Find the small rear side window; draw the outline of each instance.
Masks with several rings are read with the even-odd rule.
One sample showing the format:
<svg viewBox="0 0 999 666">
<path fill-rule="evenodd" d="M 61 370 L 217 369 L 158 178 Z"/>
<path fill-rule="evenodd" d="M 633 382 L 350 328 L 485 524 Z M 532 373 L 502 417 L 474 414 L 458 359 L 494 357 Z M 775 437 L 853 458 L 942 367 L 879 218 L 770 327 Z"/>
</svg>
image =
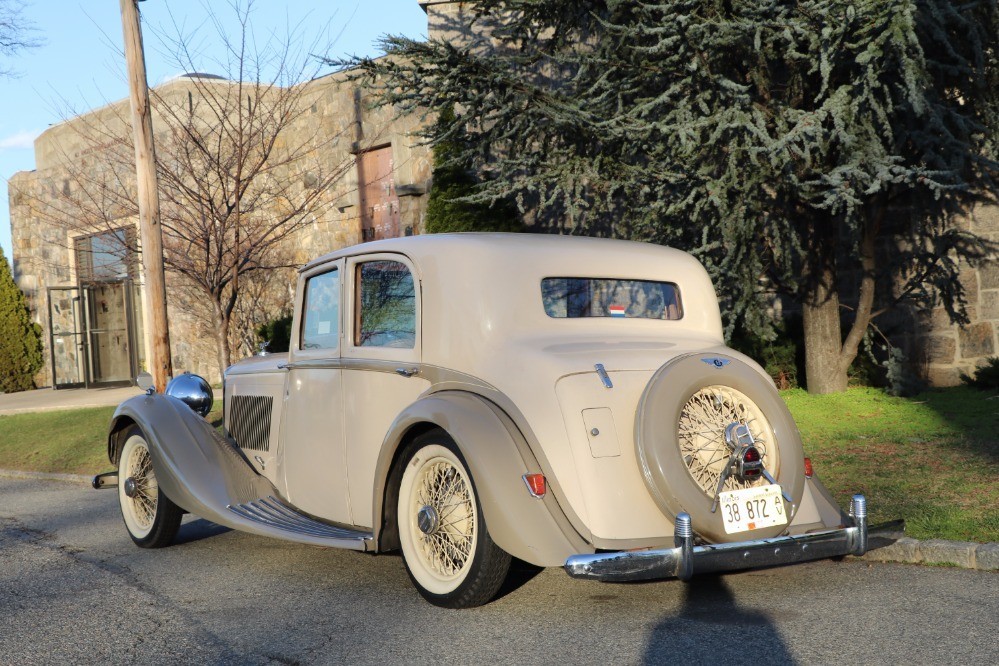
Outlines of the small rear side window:
<svg viewBox="0 0 999 666">
<path fill-rule="evenodd" d="M 543 303 L 546 313 L 553 318 L 584 318 L 595 317 L 636 318 L 666 320 L 680 320 L 683 314 L 680 296 L 677 285 L 667 282 L 622 279 L 561 277 L 543 279 L 541 285 Z"/>
</svg>

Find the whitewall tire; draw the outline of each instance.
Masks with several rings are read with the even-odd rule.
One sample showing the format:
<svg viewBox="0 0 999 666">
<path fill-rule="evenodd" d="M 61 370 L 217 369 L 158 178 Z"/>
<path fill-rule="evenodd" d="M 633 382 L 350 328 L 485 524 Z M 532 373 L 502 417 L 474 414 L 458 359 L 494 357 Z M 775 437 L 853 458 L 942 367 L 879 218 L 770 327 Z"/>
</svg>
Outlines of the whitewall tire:
<svg viewBox="0 0 999 666">
<path fill-rule="evenodd" d="M 471 476 L 456 444 L 444 431 L 434 430 L 418 437 L 404 452 L 401 461 L 405 464 L 400 484 L 397 516 L 400 542 L 406 567 L 412 581 L 423 596 L 434 605 L 451 608 L 466 608 L 484 604 L 494 597 L 505 579 L 510 565 L 510 557 L 490 539 Z"/>
<path fill-rule="evenodd" d="M 149 446 L 141 430 L 136 426 L 132 426 L 124 434 L 125 442 L 119 455 L 118 470 L 119 479 L 118 488 L 119 503 L 124 522 L 131 538 L 136 545 L 145 548 L 159 548 L 170 544 L 178 532 L 183 513 L 159 488 L 153 467 Z"/>
</svg>

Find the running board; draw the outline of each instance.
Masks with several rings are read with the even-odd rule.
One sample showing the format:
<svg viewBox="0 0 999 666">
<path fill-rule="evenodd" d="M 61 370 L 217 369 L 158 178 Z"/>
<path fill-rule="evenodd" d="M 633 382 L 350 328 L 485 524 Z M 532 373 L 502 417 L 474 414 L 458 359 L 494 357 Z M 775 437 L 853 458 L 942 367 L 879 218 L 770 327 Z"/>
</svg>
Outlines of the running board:
<svg viewBox="0 0 999 666">
<path fill-rule="evenodd" d="M 264 498 L 241 504 L 227 506 L 228 510 L 245 521 L 250 521 L 254 529 L 248 530 L 259 534 L 302 543 L 362 551 L 371 551 L 373 544 L 373 534 L 332 525 L 319 521 L 300 512 L 274 496 Z"/>
</svg>

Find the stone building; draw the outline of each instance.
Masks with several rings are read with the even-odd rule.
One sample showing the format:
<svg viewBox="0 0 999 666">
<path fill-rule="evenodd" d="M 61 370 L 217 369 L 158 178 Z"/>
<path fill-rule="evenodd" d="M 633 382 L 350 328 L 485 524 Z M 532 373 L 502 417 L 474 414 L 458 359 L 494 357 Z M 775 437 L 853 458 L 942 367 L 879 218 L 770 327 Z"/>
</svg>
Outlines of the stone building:
<svg viewBox="0 0 999 666">
<path fill-rule="evenodd" d="M 10 205 L 15 279 L 26 295 L 31 312 L 45 333 L 46 363 L 36 380 L 37 385 L 60 387 L 131 384 L 149 357 L 143 332 L 144 290 L 136 257 L 137 219 L 133 211 L 109 212 L 101 224 L 76 220 L 73 209 L 60 204 L 87 182 L 90 186 L 106 175 L 113 151 L 121 148 L 113 138 L 128 135 L 128 104 L 126 99 L 52 126 L 35 140 L 36 170 L 16 174 L 10 181 Z M 343 170 L 343 176 L 329 185 L 320 210 L 285 240 L 284 256 L 290 265 L 299 265 L 320 254 L 363 241 L 421 232 L 431 165 L 431 152 L 412 135 L 420 120 L 416 117 L 398 117 L 394 109 L 373 107 L 360 85 L 351 81 L 346 71 L 307 82 L 309 103 L 302 116 L 285 130 L 278 143 L 292 145 L 307 134 L 325 137 L 323 162 Z M 218 382 L 220 374 L 211 318 L 198 294 L 168 270 L 167 295 L 174 372 L 192 371 Z M 185 75 L 156 88 L 157 105 L 190 105 L 193 110 L 207 86 L 231 86 L 232 82 L 205 75 Z M 289 310 L 295 271 L 286 269 L 268 281 L 263 312 L 276 316 Z M 300 189 L 312 187 L 310 170 L 291 163 L 292 177 L 301 179 Z M 154 131 L 163 131 L 162 108 L 154 109 Z M 247 353 L 245 348 L 234 352 L 234 361 Z"/>
<path fill-rule="evenodd" d="M 44 203 L 73 188 L 67 174 L 70 170 L 96 171 L 101 163 L 102 143 L 94 137 L 95 128 L 110 127 L 128 115 L 124 100 L 51 127 L 35 141 L 36 171 L 17 173 L 9 183 L 15 279 L 26 294 L 33 316 L 45 332 L 46 364 L 36 380 L 40 386 L 100 385 L 132 382 L 147 358 L 143 333 L 143 288 L 134 257 L 114 250 L 135 233 L 135 217 L 122 217 L 119 224 L 86 231 L 77 225 L 56 223 Z M 344 246 L 381 237 L 421 232 L 431 171 L 431 154 L 411 136 L 419 127 L 419 117 L 397 117 L 392 109 L 374 109 L 365 102 L 365 91 L 349 80 L 349 73 L 340 73 L 306 83 L 315 99 L 305 115 L 288 131 L 292 134 L 318 131 L 339 140 L 330 143 L 328 160 L 349 163 L 349 173 L 326 192 L 329 205 L 289 240 L 287 250 L 295 263 Z M 895 332 L 921 373 L 935 385 L 956 385 L 960 372 L 970 372 L 987 357 L 999 354 L 999 263 L 964 271 L 971 323 L 963 328 L 952 325 L 942 307 L 895 318 L 903 323 Z M 220 371 L 209 322 L 198 310 L 199 300 L 168 274 L 168 302 L 175 373 L 187 370 L 218 380 Z M 420 1 L 428 17 L 428 32 L 431 37 L 489 45 L 487 26 L 472 26 L 464 2 Z M 157 88 L 160 98 L 188 104 L 201 82 L 187 75 Z M 281 273 L 266 288 L 272 313 L 289 307 L 293 275 Z M 970 221 L 973 230 L 999 242 L 999 208 L 977 210 Z M 302 187 L 309 187 L 309 173 L 301 173 Z"/>
<path fill-rule="evenodd" d="M 984 363 L 987 358 L 998 356 L 997 333 L 999 329 L 999 261 L 993 259 L 978 268 L 965 267 L 961 275 L 961 281 L 966 293 L 969 324 L 963 327 L 952 325 L 943 306 L 917 313 L 906 341 L 911 349 L 910 357 L 917 363 L 919 372 L 932 386 L 951 386 L 960 383 L 960 373 L 973 375 L 976 368 Z M 970 216 L 968 225 L 973 232 L 995 242 L 999 242 L 999 206 L 978 207 Z"/>
</svg>

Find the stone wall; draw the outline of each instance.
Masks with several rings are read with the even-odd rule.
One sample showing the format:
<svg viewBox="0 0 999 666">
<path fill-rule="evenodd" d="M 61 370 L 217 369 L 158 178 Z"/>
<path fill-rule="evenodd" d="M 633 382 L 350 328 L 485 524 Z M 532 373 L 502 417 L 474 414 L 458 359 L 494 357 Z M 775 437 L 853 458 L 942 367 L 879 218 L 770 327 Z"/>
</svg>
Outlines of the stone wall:
<svg viewBox="0 0 999 666">
<path fill-rule="evenodd" d="M 361 241 L 356 155 L 370 148 L 391 146 L 396 189 L 400 196 L 401 224 L 422 232 L 425 203 L 432 165 L 430 151 L 409 135 L 419 127 L 419 117 L 399 118 L 394 108 L 372 108 L 363 91 L 342 72 L 304 84 L 311 103 L 306 113 L 286 133 L 283 142 L 291 146 L 310 136 L 322 140 L 323 167 L 342 169 L 343 177 L 323 195 L 318 214 L 286 242 L 285 252 L 291 263 L 300 264 L 326 253 Z M 12 263 L 15 279 L 25 293 L 34 320 L 42 326 L 45 339 L 45 366 L 36 378 L 38 386 L 52 385 L 47 288 L 76 285 L 73 238 L 81 233 L 80 227 L 52 212 L 60 194 L 75 187 L 68 171 L 94 173 L 102 167 L 102 151 L 119 150 L 112 138 L 128 120 L 127 102 L 120 101 L 51 127 L 35 141 L 36 171 L 17 173 L 9 183 L 13 250 Z M 192 371 L 217 382 L 220 378 L 211 315 L 201 298 L 175 275 L 166 274 L 174 372 Z M 296 272 L 283 269 L 268 282 L 265 310 L 274 315 L 290 310 Z M 158 95 L 169 103 L 185 104 L 196 87 L 182 77 L 157 88 Z M 313 180 L 306 167 L 294 176 L 301 178 L 301 188 L 310 187 Z M 120 226 L 135 224 L 134 213 L 120 220 Z M 239 358 L 240 350 L 234 349 L 234 359 Z"/>
<path fill-rule="evenodd" d="M 918 314 L 916 324 L 920 330 L 916 331 L 915 359 L 927 380 L 934 386 L 951 386 L 960 384 L 960 373 L 973 375 L 976 368 L 990 357 L 999 356 L 997 333 L 999 326 L 999 261 L 992 260 L 977 268 L 968 266 L 962 271 L 961 282 L 965 290 L 968 303 L 967 310 L 971 323 L 963 327 L 952 324 L 944 308 L 939 307 Z M 999 242 L 999 206 L 978 207 L 970 217 L 970 230 L 995 242 Z"/>
</svg>

